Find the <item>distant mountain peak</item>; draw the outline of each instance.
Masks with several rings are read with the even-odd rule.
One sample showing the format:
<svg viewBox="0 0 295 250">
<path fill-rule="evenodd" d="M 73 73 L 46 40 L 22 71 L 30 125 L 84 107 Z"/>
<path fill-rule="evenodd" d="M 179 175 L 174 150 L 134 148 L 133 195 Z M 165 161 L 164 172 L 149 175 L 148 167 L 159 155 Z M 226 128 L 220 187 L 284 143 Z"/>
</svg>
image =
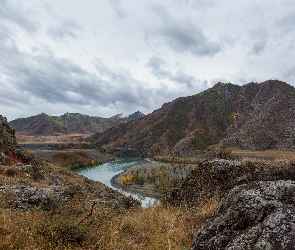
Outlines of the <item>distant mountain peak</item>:
<svg viewBox="0 0 295 250">
<path fill-rule="evenodd" d="M 89 133 L 102 132 L 113 126 L 114 126 L 120 123 L 124 123 L 130 120 L 128 117 L 123 117 L 123 114 L 119 114 L 115 116 L 108 118 L 104 118 L 100 117 L 90 116 L 78 113 L 72 113 L 66 112 L 65 114 L 58 116 L 51 116 L 43 112 L 37 115 L 26 118 L 22 118 L 16 119 L 10 122 L 10 124 L 16 131 L 21 132 L 28 135 L 53 135 L 59 133 Z M 134 114 L 133 118 L 136 119 L 141 116 L 137 113 L 137 118 Z"/>
</svg>

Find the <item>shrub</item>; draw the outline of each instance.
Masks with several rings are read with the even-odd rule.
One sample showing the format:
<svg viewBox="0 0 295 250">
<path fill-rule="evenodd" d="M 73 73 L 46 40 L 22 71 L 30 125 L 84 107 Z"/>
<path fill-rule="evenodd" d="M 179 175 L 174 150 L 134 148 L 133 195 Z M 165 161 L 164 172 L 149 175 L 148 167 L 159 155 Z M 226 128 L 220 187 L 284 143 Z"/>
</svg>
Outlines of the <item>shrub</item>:
<svg viewBox="0 0 295 250">
<path fill-rule="evenodd" d="M 235 158 L 234 154 L 233 154 L 231 149 L 225 147 L 221 147 L 223 148 L 220 148 L 216 155 L 218 158 L 223 159 L 230 160 L 234 160 Z"/>
<path fill-rule="evenodd" d="M 128 174 L 124 174 L 122 177 L 121 182 L 121 184 L 127 184 L 131 182 L 133 178 L 133 176 Z"/>
<path fill-rule="evenodd" d="M 49 224 L 45 223 L 40 225 L 38 229 L 37 228 L 37 233 L 42 236 L 47 238 L 52 241 L 55 245 L 61 245 L 59 244 L 66 245 L 70 244 L 75 245 L 81 245 L 86 236 L 86 229 L 82 226 L 72 221 L 68 220 L 64 220 L 59 223 Z"/>
<path fill-rule="evenodd" d="M 132 175 L 132 179 L 134 183 L 139 185 L 143 185 L 145 181 L 144 176 L 141 176 L 137 173 L 135 173 Z"/>
<path fill-rule="evenodd" d="M 14 177 L 17 176 L 18 172 L 18 170 L 16 168 L 12 167 L 8 167 L 5 171 L 5 175 L 10 177 Z"/>
<path fill-rule="evenodd" d="M 172 180 L 172 187 L 179 188 L 181 185 L 181 179 L 178 177 L 174 177 Z"/>
<path fill-rule="evenodd" d="M 50 211 L 55 210 L 58 206 L 58 201 L 52 197 L 47 197 L 43 199 L 40 205 L 40 208 L 45 211 Z"/>
</svg>

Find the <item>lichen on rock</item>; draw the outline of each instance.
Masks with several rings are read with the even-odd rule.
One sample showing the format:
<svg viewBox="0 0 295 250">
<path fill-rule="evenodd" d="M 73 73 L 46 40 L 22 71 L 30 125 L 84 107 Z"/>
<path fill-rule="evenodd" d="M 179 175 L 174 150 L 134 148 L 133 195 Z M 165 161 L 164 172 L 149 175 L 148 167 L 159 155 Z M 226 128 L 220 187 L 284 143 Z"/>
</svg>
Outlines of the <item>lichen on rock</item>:
<svg viewBox="0 0 295 250">
<path fill-rule="evenodd" d="M 190 250 L 215 249 L 294 249 L 295 243 L 295 181 L 266 181 L 254 182 L 237 186 L 230 191 L 223 199 L 220 206 L 213 216 L 207 223 L 203 229 L 198 230 L 195 234 L 196 239 Z"/>
</svg>

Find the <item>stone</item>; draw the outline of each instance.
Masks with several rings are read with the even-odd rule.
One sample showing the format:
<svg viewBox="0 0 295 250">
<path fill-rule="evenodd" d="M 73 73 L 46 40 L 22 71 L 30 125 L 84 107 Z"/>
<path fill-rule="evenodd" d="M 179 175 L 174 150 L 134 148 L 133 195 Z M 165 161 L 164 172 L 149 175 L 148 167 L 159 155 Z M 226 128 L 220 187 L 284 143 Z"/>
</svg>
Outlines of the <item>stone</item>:
<svg viewBox="0 0 295 250">
<path fill-rule="evenodd" d="M 278 181 L 264 181 L 254 182 L 237 186 L 230 191 L 223 199 L 219 207 L 212 218 L 208 221 L 204 227 L 195 232 L 195 240 L 190 250 L 239 249 L 295 249 L 295 182 L 290 180 L 286 181 L 280 180 Z"/>
</svg>

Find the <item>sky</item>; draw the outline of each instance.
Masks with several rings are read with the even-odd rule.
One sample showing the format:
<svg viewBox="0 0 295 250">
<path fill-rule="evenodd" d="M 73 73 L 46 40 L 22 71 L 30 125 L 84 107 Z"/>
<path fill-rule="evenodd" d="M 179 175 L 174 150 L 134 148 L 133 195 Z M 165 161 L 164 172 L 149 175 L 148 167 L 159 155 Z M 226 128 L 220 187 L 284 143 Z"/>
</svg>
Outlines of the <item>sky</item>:
<svg viewBox="0 0 295 250">
<path fill-rule="evenodd" d="M 0 114 L 6 117 L 9 121 L 17 118 L 33 116 L 42 112 L 52 115 L 59 115 L 69 112 L 73 112 L 103 117 L 110 117 L 117 114 L 129 115 L 137 110 L 147 114 L 160 107 L 165 103 L 182 96 L 194 95 L 211 87 L 219 81 L 242 85 L 252 81 L 261 82 L 271 79 L 279 79 L 295 87 L 295 0 L 160 0 L 82 0 L 0 0 Z"/>
</svg>

